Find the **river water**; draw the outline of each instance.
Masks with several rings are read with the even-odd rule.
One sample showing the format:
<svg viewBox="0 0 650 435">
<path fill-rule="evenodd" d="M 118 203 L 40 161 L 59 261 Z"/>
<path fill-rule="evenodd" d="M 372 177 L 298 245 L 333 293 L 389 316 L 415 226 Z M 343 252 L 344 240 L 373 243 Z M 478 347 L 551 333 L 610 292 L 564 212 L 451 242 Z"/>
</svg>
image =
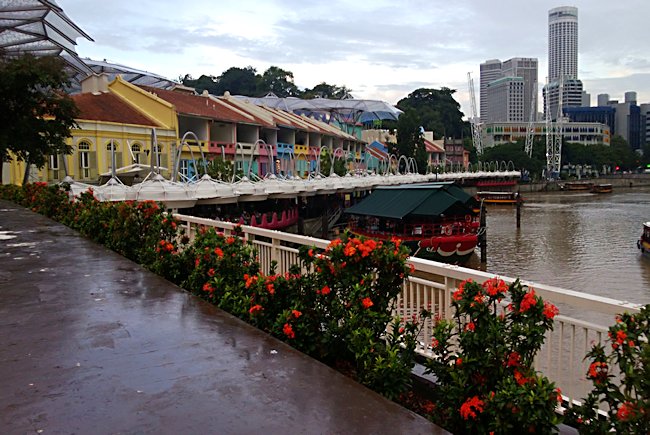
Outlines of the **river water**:
<svg viewBox="0 0 650 435">
<path fill-rule="evenodd" d="M 642 256 L 636 245 L 641 232 L 643 222 L 650 221 L 650 188 L 635 189 L 621 189 L 610 194 L 574 193 L 564 192 L 524 195 L 526 201 L 521 213 L 521 229 L 516 229 L 516 208 L 502 206 L 488 207 L 487 221 L 488 237 L 487 265 L 481 265 L 476 254 L 466 266 L 510 277 L 517 277 L 536 282 L 631 302 L 645 304 L 650 303 L 650 256 Z"/>
</svg>

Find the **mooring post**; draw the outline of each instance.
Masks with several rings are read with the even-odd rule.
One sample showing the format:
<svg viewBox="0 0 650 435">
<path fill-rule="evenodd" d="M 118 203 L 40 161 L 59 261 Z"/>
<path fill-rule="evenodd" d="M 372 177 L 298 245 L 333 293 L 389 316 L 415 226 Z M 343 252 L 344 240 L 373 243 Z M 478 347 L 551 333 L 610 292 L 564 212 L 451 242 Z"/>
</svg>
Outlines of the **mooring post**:
<svg viewBox="0 0 650 435">
<path fill-rule="evenodd" d="M 523 201 L 522 202 L 521 196 L 519 192 L 517 192 L 516 195 L 516 227 L 519 228 L 521 227 L 521 209 Z"/>
<path fill-rule="evenodd" d="M 480 248 L 480 259 L 481 263 L 487 263 L 487 243 L 486 212 L 486 208 L 483 201 L 481 201 L 480 214 L 479 242 Z"/>
</svg>

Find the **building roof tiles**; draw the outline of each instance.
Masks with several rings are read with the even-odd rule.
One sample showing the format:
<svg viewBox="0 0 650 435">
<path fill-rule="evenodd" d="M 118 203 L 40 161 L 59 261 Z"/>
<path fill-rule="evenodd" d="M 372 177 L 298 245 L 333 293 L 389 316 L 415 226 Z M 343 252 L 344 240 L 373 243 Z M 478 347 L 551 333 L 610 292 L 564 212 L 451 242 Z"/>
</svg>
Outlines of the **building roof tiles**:
<svg viewBox="0 0 650 435">
<path fill-rule="evenodd" d="M 125 102 L 115 95 L 108 93 L 92 94 L 94 93 L 74 94 L 71 97 L 79 109 L 79 114 L 76 119 L 85 120 L 100 121 L 157 127 L 159 125 Z"/>
</svg>

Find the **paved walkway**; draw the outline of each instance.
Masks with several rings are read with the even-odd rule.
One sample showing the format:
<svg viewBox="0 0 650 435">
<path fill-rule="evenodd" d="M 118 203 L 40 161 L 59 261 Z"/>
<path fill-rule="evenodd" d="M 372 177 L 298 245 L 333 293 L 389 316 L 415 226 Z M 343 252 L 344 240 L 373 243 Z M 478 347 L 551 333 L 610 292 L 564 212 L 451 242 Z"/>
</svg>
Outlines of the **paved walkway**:
<svg viewBox="0 0 650 435">
<path fill-rule="evenodd" d="M 187 293 L 120 256 L 78 236 L 76 232 L 22 208 L 0 200 L 0 434 L 104 434 L 162 434 L 394 434 L 445 433 L 425 419 L 393 403 L 279 341 Z"/>
</svg>

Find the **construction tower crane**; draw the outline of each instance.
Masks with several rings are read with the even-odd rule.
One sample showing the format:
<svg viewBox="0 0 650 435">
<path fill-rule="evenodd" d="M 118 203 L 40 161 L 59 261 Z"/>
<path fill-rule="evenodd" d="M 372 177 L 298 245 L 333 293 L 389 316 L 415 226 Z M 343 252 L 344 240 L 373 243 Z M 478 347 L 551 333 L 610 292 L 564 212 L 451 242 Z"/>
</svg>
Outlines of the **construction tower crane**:
<svg viewBox="0 0 650 435">
<path fill-rule="evenodd" d="M 470 94 L 471 116 L 469 119 L 471 125 L 473 145 L 476 150 L 478 155 L 481 155 L 483 151 L 482 138 L 482 126 L 479 117 L 477 116 L 476 101 L 475 93 L 474 88 L 474 83 L 470 72 L 467 73 L 468 81 L 468 85 Z"/>
<path fill-rule="evenodd" d="M 535 81 L 532 88 L 533 88 L 532 92 L 530 110 L 529 120 L 526 132 L 525 147 L 525 151 L 528 156 L 532 157 L 533 144 L 535 128 L 534 121 L 535 123 L 537 110 L 536 103 L 536 98 L 538 91 L 537 81 Z"/>
<path fill-rule="evenodd" d="M 563 87 L 564 83 L 562 74 L 560 74 L 558 85 L 558 107 L 555 121 L 551 123 L 550 102 L 548 84 L 546 97 L 547 103 L 547 117 L 546 121 L 547 129 L 546 141 L 547 173 L 547 178 L 550 179 L 554 177 L 559 176 L 561 168 L 561 158 L 563 134 Z"/>
</svg>

